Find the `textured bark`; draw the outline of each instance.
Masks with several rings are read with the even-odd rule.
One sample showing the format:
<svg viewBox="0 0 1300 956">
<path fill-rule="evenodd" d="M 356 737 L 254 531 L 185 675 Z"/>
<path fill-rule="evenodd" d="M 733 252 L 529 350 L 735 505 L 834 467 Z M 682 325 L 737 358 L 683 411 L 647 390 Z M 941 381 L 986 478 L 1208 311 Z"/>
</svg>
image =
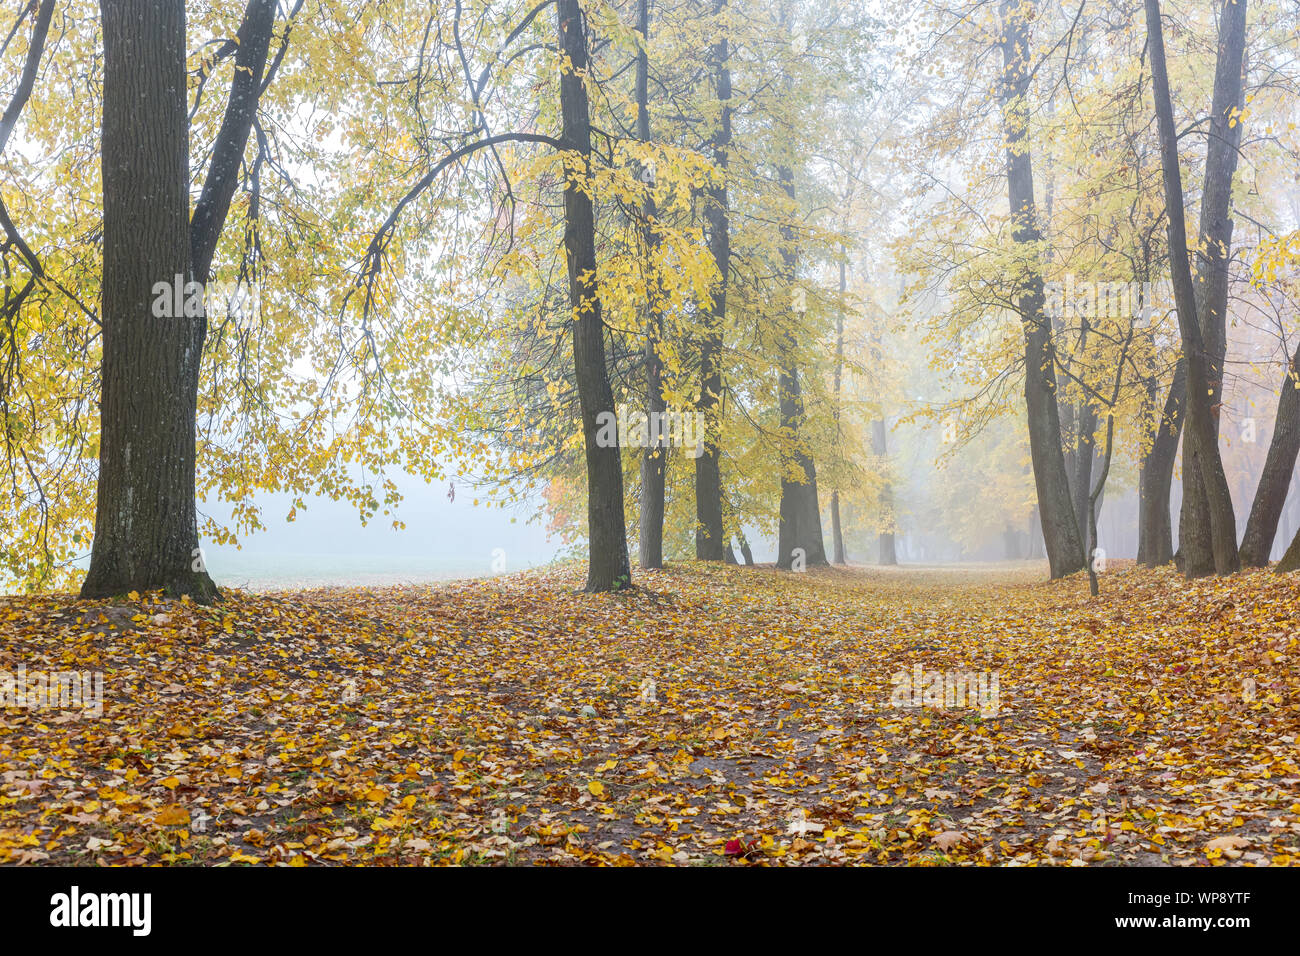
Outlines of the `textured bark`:
<svg viewBox="0 0 1300 956">
<path fill-rule="evenodd" d="M 220 594 L 203 568 L 199 550 L 195 505 L 195 422 L 198 376 L 205 332 L 203 317 L 153 315 L 156 282 L 193 281 L 189 220 L 188 120 L 186 98 L 186 20 L 183 0 L 102 0 L 104 55 L 102 170 L 104 200 L 101 431 L 95 531 L 90 567 L 80 594 L 88 599 L 159 588 L 203 602 L 215 600 Z"/>
<path fill-rule="evenodd" d="M 1186 400 L 1186 364 L 1180 358 L 1159 419 L 1151 448 L 1141 463 L 1139 494 L 1139 531 L 1138 562 L 1152 568 L 1168 564 L 1173 558 L 1170 498 L 1173 472 L 1182 429 Z"/>
<path fill-rule="evenodd" d="M 712 141 L 713 162 L 719 171 L 719 180 L 706 191 L 705 217 L 708 228 L 709 246 L 718 274 L 711 309 L 706 317 L 708 326 L 700 345 L 700 394 L 697 407 L 704 419 L 706 438 L 704 451 L 695 459 L 696 539 L 696 558 L 702 560 L 723 560 L 725 556 L 720 463 L 720 404 L 723 385 L 721 369 L 722 331 L 725 323 L 727 290 L 730 270 L 729 202 L 726 181 L 732 124 L 730 57 L 728 40 L 724 31 L 712 47 L 710 57 L 719 109 L 719 122 Z M 724 11 L 728 0 L 717 0 L 715 12 Z"/>
<path fill-rule="evenodd" d="M 803 549 L 805 567 L 827 564 L 818 498 L 815 463 L 802 442 L 801 431 L 805 413 L 796 356 L 795 321 L 790 321 L 778 333 L 779 368 L 778 381 L 778 402 L 783 447 L 777 567 L 788 571 L 794 564 L 796 549 Z M 781 229 L 785 286 L 793 292 L 797 271 L 796 240 L 792 226 L 783 225 Z M 779 174 L 783 189 L 792 201 L 795 196 L 793 174 L 788 168 L 780 168 Z"/>
<path fill-rule="evenodd" d="M 619 447 L 602 447 L 597 440 L 599 416 L 616 414 L 607 368 L 601 305 L 596 280 L 595 214 L 590 196 L 583 191 L 583 181 L 589 173 L 591 149 L 590 111 L 584 77 L 589 65 L 586 24 L 579 0 L 557 0 L 558 46 L 570 66 L 560 71 L 560 99 L 567 180 L 564 196 L 565 223 L 564 238 L 572 308 L 576 317 L 573 326 L 574 365 L 584 432 L 588 498 L 589 557 L 586 590 L 590 592 L 612 591 L 630 583 L 630 569 L 624 522 L 624 500 Z"/>
<path fill-rule="evenodd" d="M 638 554 L 640 567 L 649 569 L 663 567 L 663 526 L 665 514 L 666 453 L 661 424 L 665 404 L 662 387 L 663 364 L 659 349 L 663 334 L 662 290 L 658 281 L 656 261 L 659 242 L 656 219 L 657 212 L 653 196 L 648 194 L 643 205 L 643 240 L 647 262 L 647 319 L 645 355 L 646 379 L 646 404 L 650 422 L 654 423 L 641 461 L 641 486 L 640 531 Z M 636 89 L 638 139 L 647 144 L 651 139 L 648 103 L 648 59 L 646 48 L 649 31 L 649 0 L 638 0 L 638 30 L 644 39 L 637 58 Z"/>
<path fill-rule="evenodd" d="M 1295 385 L 1300 369 L 1300 345 L 1291 359 L 1283 385 L 1270 444 L 1243 537 L 1240 552 L 1242 565 L 1260 567 L 1267 566 L 1290 485 L 1297 455 L 1300 451 L 1300 392 Z"/>
<path fill-rule="evenodd" d="M 1145 0 L 1156 114 L 1159 129 L 1169 238 L 1169 257 L 1187 377 L 1187 404 L 1184 443 L 1185 502 L 1189 484 L 1204 498 L 1206 513 L 1204 524 L 1187 528 L 1198 533 L 1209 527 L 1211 568 L 1207 571 L 1200 548 L 1185 538 L 1179 540 L 1186 560 L 1184 573 L 1190 577 L 1211 573 L 1228 574 L 1239 569 L 1233 506 L 1219 451 L 1212 395 L 1210 349 L 1216 346 L 1214 329 L 1216 317 L 1221 322 L 1223 307 L 1215 304 L 1226 299 L 1226 260 L 1220 270 L 1205 276 L 1202 300 L 1208 307 L 1199 317 L 1187 246 L 1182 186 L 1165 57 L 1159 0 Z M 1232 60 L 1234 23 L 1240 16 L 1244 36 L 1245 0 L 1228 0 L 1223 11 L 1219 60 L 1214 99 L 1216 107 L 1222 102 L 1221 81 L 1231 83 L 1233 74 L 1239 91 L 1242 40 L 1235 42 L 1235 69 Z M 1226 218 L 1226 200 L 1207 195 L 1202 202 L 1221 204 Z M 1211 239 L 1224 233 L 1221 222 L 1211 227 Z M 1227 173 L 1226 186 L 1230 186 L 1235 157 Z M 1211 210 L 1203 214 L 1203 225 L 1216 214 Z M 1219 300 L 1216 283 L 1223 282 L 1223 300 Z M 1213 177 L 1207 163 L 1207 191 Z M 1229 105 L 1238 101 L 1235 95 L 1227 97 Z M 1225 236 L 1230 237 L 1231 225 L 1228 220 Z M 1227 250 L 1226 238 L 1219 252 Z"/>
<path fill-rule="evenodd" d="M 1050 345 L 1050 327 L 1044 311 L 1045 299 L 1042 272 L 1032 266 L 1016 299 L 1025 334 L 1025 390 L 1031 453 L 1040 519 L 1052 578 L 1059 578 L 1085 568 L 1084 550 L 1071 496 L 1062 447 L 1055 371 Z M 1038 244 L 1043 239 L 1036 220 L 1032 165 L 1023 121 L 1013 115 L 1023 102 L 1029 86 L 1029 38 L 1024 6 L 1019 0 L 1003 0 L 1002 11 L 1005 27 L 1002 48 L 1004 64 L 1004 112 L 1006 116 L 1007 168 L 1009 206 L 1015 221 L 1013 239 L 1020 244 Z"/>
</svg>

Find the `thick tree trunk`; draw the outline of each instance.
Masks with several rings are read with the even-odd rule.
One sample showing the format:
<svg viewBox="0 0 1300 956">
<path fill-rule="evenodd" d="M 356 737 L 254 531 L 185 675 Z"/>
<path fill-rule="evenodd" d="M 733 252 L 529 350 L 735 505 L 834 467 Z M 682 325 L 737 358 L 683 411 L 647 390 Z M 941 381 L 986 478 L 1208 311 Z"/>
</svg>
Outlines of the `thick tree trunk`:
<svg viewBox="0 0 1300 956">
<path fill-rule="evenodd" d="M 783 449 L 777 567 L 788 570 L 796 563 L 796 550 L 802 550 L 805 567 L 827 564 L 818 498 L 815 463 L 802 442 L 802 428 L 805 412 L 797 363 L 795 330 L 799 324 L 792 314 L 785 328 L 778 332 L 779 369 L 778 380 L 778 400 Z M 796 237 L 792 226 L 786 225 L 781 228 L 784 278 L 792 303 L 797 273 Z M 779 174 L 783 188 L 793 204 L 795 190 L 792 171 L 781 167 Z"/>
<path fill-rule="evenodd" d="M 662 385 L 663 363 L 658 350 L 663 337 L 662 288 L 658 280 L 657 253 L 659 244 L 654 197 L 651 193 L 646 197 L 643 208 L 644 223 L 643 236 L 647 266 L 647 337 L 645 349 L 647 411 L 652 428 L 641 462 L 641 507 L 640 512 L 639 563 L 642 568 L 661 568 L 663 564 L 663 526 L 665 513 L 666 449 L 662 432 L 662 413 L 665 409 Z M 650 143 L 650 123 L 648 105 L 648 58 L 649 0 L 638 0 L 638 28 L 643 40 L 637 59 L 636 89 L 638 138 L 645 143 Z M 647 191 L 653 190 L 653 176 L 647 176 Z"/>
<path fill-rule="evenodd" d="M 178 295 L 166 293 L 171 305 L 185 294 L 184 285 L 193 281 L 189 220 L 188 122 L 186 97 L 186 20 L 183 0 L 101 0 L 104 46 L 102 165 L 104 199 L 103 336 L 100 456 L 92 562 L 81 592 L 88 599 L 159 588 L 205 603 L 220 595 L 204 568 L 198 541 L 195 502 L 195 424 L 198 377 L 205 333 L 203 314 L 155 315 L 156 284 L 182 285 Z"/>
<path fill-rule="evenodd" d="M 1152 446 L 1141 464 L 1139 496 L 1139 531 L 1138 562 L 1150 568 L 1163 566 L 1173 560 L 1172 529 L 1170 498 L 1173 472 L 1182 428 L 1186 399 L 1186 366 L 1180 358 L 1154 435 Z"/>
<path fill-rule="evenodd" d="M 1280 398 L 1272 437 L 1243 537 L 1240 552 L 1242 565 L 1257 567 L 1267 566 L 1290 485 L 1297 455 L 1300 451 L 1300 393 L 1295 384 L 1300 371 L 1300 345 L 1290 360 Z"/>
<path fill-rule="evenodd" d="M 1239 569 L 1233 506 L 1219 450 L 1211 391 L 1209 349 L 1217 345 L 1215 337 L 1203 335 L 1187 248 L 1181 177 L 1165 57 L 1159 0 L 1145 0 L 1153 83 L 1153 92 L 1159 129 L 1168 225 L 1171 271 L 1187 375 L 1187 406 L 1184 442 L 1184 502 L 1188 495 L 1187 487 L 1198 482 L 1206 503 L 1213 570 L 1225 575 Z M 1229 0 L 1224 6 L 1219 61 L 1214 98 L 1216 107 L 1225 100 L 1219 89 L 1225 74 L 1234 74 L 1239 92 L 1245 0 Z M 1207 304 L 1204 326 L 1212 331 L 1216 320 L 1221 320 L 1226 294 L 1226 260 L 1221 271 L 1211 265 L 1215 275 L 1206 275 L 1203 302 Z M 1184 573 L 1190 577 L 1206 573 L 1199 551 L 1189 551 L 1189 539 L 1179 537 L 1186 562 Z M 1225 235 L 1220 224 L 1210 230 L 1211 239 L 1224 235 L 1223 252 L 1231 230 L 1230 221 Z M 1202 203 L 1221 203 L 1226 219 L 1226 201 L 1207 194 Z M 1217 183 L 1207 163 L 1207 192 L 1212 179 Z M 1240 16 L 1240 35 L 1234 43 L 1237 27 L 1233 25 Z M 1203 214 L 1203 224 L 1215 213 L 1211 210 Z M 1232 167 L 1228 168 L 1226 185 L 1230 186 Z M 1225 101 L 1236 104 L 1238 96 L 1232 95 Z M 1215 283 L 1223 281 L 1222 298 Z M 1232 49 L 1236 50 L 1234 73 Z"/>
<path fill-rule="evenodd" d="M 709 246 L 718 274 L 706 331 L 701 342 L 700 363 L 701 386 L 697 407 L 704 419 L 706 438 L 704 451 L 695 460 L 696 533 L 696 558 L 702 560 L 723 560 L 725 556 L 720 465 L 720 405 L 723 386 L 721 368 L 722 336 L 726 314 L 726 300 L 730 269 L 729 204 L 726 180 L 731 134 L 731 77 L 728 63 L 730 55 L 727 37 L 724 31 L 713 46 L 710 55 L 720 113 L 712 144 L 714 163 L 718 170 L 719 180 L 706 191 L 705 217 L 709 234 Z M 715 13 L 726 9 L 727 0 L 717 0 Z"/>
<path fill-rule="evenodd" d="M 564 239 L 570 288 L 570 299 L 574 314 L 573 333 L 575 373 L 583 423 L 587 475 L 589 554 L 587 592 L 615 590 L 630 583 L 630 569 L 624 522 L 624 500 L 619 447 L 602 447 L 597 439 L 600 417 L 615 415 L 614 399 L 608 376 L 601 305 L 596 280 L 595 220 L 592 199 L 584 190 L 591 156 L 591 130 L 588 98 L 584 78 L 589 65 L 586 25 L 579 0 L 557 0 L 558 45 L 567 63 L 560 76 L 560 99 L 567 179 L 564 195 L 565 223 Z"/>
<path fill-rule="evenodd" d="M 1025 335 L 1025 389 L 1031 453 L 1041 523 L 1052 579 L 1084 569 L 1084 550 L 1069 487 L 1062 448 L 1055 370 L 1050 345 L 1050 327 L 1044 312 L 1045 298 L 1041 271 L 1031 265 L 1017 297 Z M 1008 198 L 1014 222 L 1014 242 L 1037 245 L 1043 237 L 1036 221 L 1032 165 L 1027 146 L 1024 117 L 1016 115 L 1022 109 L 1029 84 L 1029 35 L 1024 9 L 1019 0 L 1003 0 L 1004 111 L 1006 119 Z"/>
</svg>

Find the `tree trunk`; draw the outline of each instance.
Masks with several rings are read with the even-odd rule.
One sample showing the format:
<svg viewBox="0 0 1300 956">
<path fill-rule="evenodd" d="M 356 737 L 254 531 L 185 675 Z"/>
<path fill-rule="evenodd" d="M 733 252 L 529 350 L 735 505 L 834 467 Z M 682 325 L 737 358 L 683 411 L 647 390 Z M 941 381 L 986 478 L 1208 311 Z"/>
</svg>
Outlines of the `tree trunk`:
<svg viewBox="0 0 1300 956">
<path fill-rule="evenodd" d="M 663 526 L 665 513 L 666 449 L 661 429 L 665 407 L 662 385 L 663 365 L 658 347 L 663 337 L 662 288 L 658 278 L 657 254 L 659 242 L 656 219 L 657 212 L 653 195 L 654 176 L 645 176 L 647 193 L 643 208 L 644 221 L 643 238 L 647 263 L 647 337 L 645 349 L 647 410 L 652 429 L 641 462 L 641 492 L 639 562 L 641 568 L 661 568 L 663 564 Z M 648 107 L 648 56 L 649 0 L 638 0 L 638 30 L 643 37 L 637 60 L 636 89 L 638 138 L 644 143 L 650 143 L 650 123 Z"/>
<path fill-rule="evenodd" d="M 787 571 L 795 564 L 795 550 L 802 550 L 805 566 L 827 565 L 818 499 L 815 463 L 801 441 L 804 411 L 798 365 L 795 357 L 797 320 L 791 314 L 785 328 L 778 331 L 779 370 L 778 379 L 778 400 L 783 449 L 782 453 L 780 514 L 778 534 L 778 567 Z M 797 265 L 796 239 L 792 225 L 783 225 L 781 229 L 785 284 L 793 304 Z M 795 191 L 792 172 L 783 166 L 778 172 L 783 188 L 794 205 Z"/>
<path fill-rule="evenodd" d="M 186 20 L 183 0 L 102 0 L 104 59 L 102 166 L 104 201 L 103 336 L 100 457 L 91 565 L 81 591 L 83 599 L 161 588 L 173 596 L 187 595 L 203 603 L 220 597 L 204 567 L 198 542 L 195 502 L 195 424 L 198 377 L 205 332 L 203 314 L 155 315 L 156 284 L 165 282 L 167 306 L 186 294 L 185 285 L 193 280 L 189 223 L 188 123 L 186 96 Z"/>
<path fill-rule="evenodd" d="M 894 531 L 880 531 L 878 535 L 878 554 L 877 563 L 881 565 L 897 565 L 898 561 Z M 887 431 L 885 419 L 883 417 L 872 422 L 872 440 L 873 452 L 885 467 L 887 452 Z M 892 527 L 894 520 L 894 503 L 891 483 L 887 479 L 880 493 L 880 510 L 881 518 L 888 521 Z"/>
<path fill-rule="evenodd" d="M 1159 0 L 1145 0 L 1155 105 L 1159 129 L 1169 237 L 1169 258 L 1187 375 L 1188 396 L 1184 442 L 1184 509 L 1186 513 L 1187 486 L 1198 482 L 1205 497 L 1213 570 L 1221 575 L 1239 570 L 1233 506 L 1221 459 L 1211 395 L 1209 348 L 1217 344 L 1213 336 L 1203 336 L 1187 248 L 1181 177 L 1165 57 Z M 1217 106 L 1222 100 L 1220 86 L 1225 74 L 1234 74 L 1239 91 L 1245 0 L 1227 0 L 1223 13 L 1219 62 L 1214 99 Z M 1226 261 L 1223 265 L 1223 299 L 1218 299 L 1217 276 L 1205 277 L 1206 328 L 1214 329 L 1216 303 L 1226 301 Z M 1198 552 L 1189 550 L 1189 540 L 1179 537 L 1186 561 L 1185 574 L 1190 577 L 1206 573 Z M 1211 181 L 1219 182 L 1207 163 L 1207 194 L 1202 204 L 1215 200 L 1208 191 Z M 1234 44 L 1235 23 L 1240 17 L 1240 35 Z M 1203 214 L 1203 224 L 1214 215 L 1212 210 Z M 1232 64 L 1234 46 L 1237 51 L 1235 73 Z M 1230 186 L 1232 168 L 1228 169 L 1226 184 Z M 1230 96 L 1227 103 L 1235 103 L 1238 96 Z M 1220 227 L 1216 226 L 1210 237 L 1217 235 Z M 1220 306 L 1216 315 L 1221 318 L 1223 310 Z"/>
<path fill-rule="evenodd" d="M 1186 399 L 1186 363 L 1180 359 L 1177 364 L 1172 382 L 1156 430 L 1151 448 L 1141 464 L 1139 491 L 1139 531 L 1138 562 L 1150 568 L 1159 567 L 1169 563 L 1173 557 L 1170 499 L 1173 472 L 1182 428 Z"/>
<path fill-rule="evenodd" d="M 722 390 L 721 355 L 730 267 L 729 206 L 726 180 L 731 133 L 731 77 L 728 63 L 730 55 L 727 37 L 724 31 L 713 46 L 710 57 L 715 77 L 716 96 L 720 106 L 719 122 L 712 141 L 713 159 L 719 177 L 716 184 L 707 189 L 705 215 L 709 233 L 709 246 L 718 274 L 707 328 L 701 344 L 700 365 L 701 386 L 697 407 L 704 419 L 706 438 L 704 451 L 695 459 L 696 530 L 696 558 L 702 560 L 723 560 L 725 556 L 720 465 L 720 406 Z M 717 0 L 715 14 L 724 11 L 728 0 Z"/>
<path fill-rule="evenodd" d="M 1300 392 L 1295 385 L 1300 370 L 1300 345 L 1291 359 L 1283 385 L 1275 420 L 1274 430 L 1243 537 L 1240 552 L 1243 565 L 1257 567 L 1267 566 L 1284 504 L 1286 500 L 1300 444 Z"/>
<path fill-rule="evenodd" d="M 1245 0 L 1239 3 L 1227 0 L 1220 21 L 1219 49 L 1213 94 L 1201 209 L 1200 230 L 1195 279 L 1199 324 L 1207 359 L 1207 375 L 1213 430 L 1217 444 L 1224 363 L 1226 356 L 1226 313 L 1229 275 L 1228 269 L 1233 223 L 1231 216 L 1231 187 L 1238 159 L 1242 122 L 1231 122 L 1234 110 L 1242 106 L 1245 29 Z M 1180 545 L 1185 573 L 1192 577 L 1213 574 L 1217 567 L 1209 515 L 1210 504 L 1201 475 L 1193 473 L 1185 483 L 1180 519 Z"/>
<path fill-rule="evenodd" d="M 840 304 L 836 324 L 836 353 L 833 381 L 833 390 L 835 404 L 834 413 L 836 428 L 836 454 L 840 455 L 840 433 L 839 426 L 844 348 L 844 324 L 843 303 L 846 292 L 846 261 L 842 258 L 839 265 L 839 282 Z M 841 524 L 839 493 L 836 488 L 832 493 L 830 506 L 831 512 L 834 563 L 841 565 L 846 564 L 846 559 Z"/>
<path fill-rule="evenodd" d="M 1298 532 L 1274 570 L 1278 573 L 1285 573 L 1300 570 L 1300 532 Z"/>
<path fill-rule="evenodd" d="M 596 253 L 594 211 L 591 198 L 584 190 L 590 164 L 591 134 L 588 97 L 584 78 L 589 66 L 587 33 L 580 0 L 557 0 L 558 45 L 567 63 L 560 75 L 560 99 L 567 180 L 564 196 L 565 223 L 564 240 L 570 288 L 570 299 L 574 314 L 573 333 L 575 373 L 584 430 L 588 501 L 589 558 L 586 591 L 597 592 L 617 589 L 630 583 L 630 569 L 624 522 L 624 501 L 619 447 L 602 447 L 597 438 L 601 416 L 615 416 L 615 405 L 607 371 L 601 303 L 596 283 Z"/>
<path fill-rule="evenodd" d="M 1025 389 L 1031 452 L 1041 524 L 1052 578 L 1059 578 L 1085 568 L 1084 550 L 1070 492 L 1062 448 L 1055 370 L 1050 347 L 1050 327 L 1044 313 L 1045 299 L 1041 269 L 1031 266 L 1018 295 L 1018 309 L 1025 329 Z M 1027 148 L 1024 118 L 1015 114 L 1022 109 L 1029 85 L 1029 36 L 1024 11 L 1019 0 L 1002 0 L 1005 37 L 1002 45 L 1005 75 L 1003 88 L 1009 207 L 1015 220 L 1013 240 L 1020 244 L 1039 244 L 1042 238 L 1036 219 L 1031 158 Z"/>
<path fill-rule="evenodd" d="M 1071 486 L 1077 523 L 1081 533 L 1085 554 L 1091 555 L 1096 543 L 1089 530 L 1089 503 L 1096 447 L 1095 434 L 1097 423 L 1097 411 L 1090 403 L 1082 402 L 1078 410 L 1077 421 L 1077 441 L 1074 459 L 1074 480 Z"/>
</svg>

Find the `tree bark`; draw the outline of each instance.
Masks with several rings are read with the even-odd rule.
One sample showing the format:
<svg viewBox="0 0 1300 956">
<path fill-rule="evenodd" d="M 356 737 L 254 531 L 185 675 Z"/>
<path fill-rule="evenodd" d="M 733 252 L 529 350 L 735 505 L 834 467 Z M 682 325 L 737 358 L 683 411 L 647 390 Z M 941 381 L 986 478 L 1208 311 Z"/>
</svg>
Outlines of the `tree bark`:
<svg viewBox="0 0 1300 956">
<path fill-rule="evenodd" d="M 1187 376 L 1188 395 L 1184 441 L 1184 487 L 1198 480 L 1206 499 L 1212 570 L 1225 575 L 1239 570 L 1233 506 L 1220 455 L 1211 393 L 1209 349 L 1216 339 L 1203 336 L 1188 254 L 1181 177 L 1165 57 L 1159 0 L 1145 0 L 1155 105 L 1160 138 L 1168 226 L 1171 272 Z M 1231 47 L 1234 30 L 1229 24 L 1240 17 L 1244 37 L 1245 0 L 1228 0 L 1224 9 L 1215 97 L 1216 106 L 1221 100 L 1220 83 L 1225 73 L 1233 75 Z M 1205 277 L 1206 326 L 1213 328 L 1217 298 L 1216 276 Z M 1186 559 L 1185 574 L 1190 577 L 1208 574 L 1198 552 L 1189 552 L 1187 539 L 1179 540 Z M 1236 43 L 1236 82 L 1240 85 L 1241 41 Z M 1223 263 L 1224 302 L 1226 298 L 1226 259 Z M 1207 167 L 1207 189 L 1212 177 Z M 1227 185 L 1232 181 L 1229 169 Z"/>
<path fill-rule="evenodd" d="M 1018 294 L 1018 307 L 1025 334 L 1025 390 L 1031 453 L 1040 517 L 1052 579 L 1056 579 L 1085 568 L 1084 550 L 1069 486 L 1062 447 L 1055 369 L 1050 344 L 1050 327 L 1044 312 L 1045 300 L 1042 272 L 1034 265 Z M 1032 166 L 1023 118 L 1013 115 L 1024 103 L 1030 80 L 1028 26 L 1020 0 L 1003 0 L 1002 10 L 1005 32 L 1003 43 L 1004 81 L 1003 89 L 1009 206 L 1014 220 L 1013 238 L 1016 243 L 1038 245 L 1043 237 L 1036 221 Z"/>
<path fill-rule="evenodd" d="M 662 413 L 666 410 L 662 387 L 663 363 L 658 349 L 663 335 L 662 288 L 658 278 L 657 254 L 659 243 L 656 220 L 657 212 L 653 195 L 654 176 L 646 178 L 647 194 L 643 207 L 643 239 L 647 264 L 647 329 L 645 352 L 646 378 L 646 401 L 651 430 L 641 463 L 641 485 L 640 532 L 638 554 L 640 567 L 647 569 L 663 567 L 663 526 L 665 514 L 666 450 L 662 432 Z M 638 0 L 638 30 L 642 36 L 642 45 L 638 53 L 636 79 L 637 125 L 638 138 L 644 143 L 650 143 L 650 120 L 648 106 L 648 64 L 649 0 Z"/>
<path fill-rule="evenodd" d="M 1176 365 L 1173 379 L 1156 428 L 1152 446 L 1141 464 L 1139 495 L 1139 531 L 1138 562 L 1150 568 L 1163 566 L 1173 560 L 1172 529 L 1170 498 L 1173 472 L 1182 429 L 1186 399 L 1186 364 L 1181 358 Z"/>
<path fill-rule="evenodd" d="M 193 281 L 190 234 L 185 8 L 183 0 L 101 0 L 104 52 L 102 167 L 104 202 L 101 428 L 95 531 L 90 566 L 80 594 L 87 599 L 160 588 L 172 596 L 188 595 L 201 603 L 220 598 L 204 567 L 198 542 L 195 502 L 195 434 L 197 384 L 205 332 L 203 315 L 154 315 L 155 284 L 180 285 Z"/>
<path fill-rule="evenodd" d="M 1300 451 L 1300 392 L 1295 385 L 1300 371 L 1300 345 L 1291 358 L 1282 389 L 1267 457 L 1261 474 L 1241 545 L 1240 554 L 1243 565 L 1254 567 L 1267 566 L 1288 492 L 1297 456 Z"/>
<path fill-rule="evenodd" d="M 571 302 L 574 313 L 573 340 L 576 381 L 583 423 L 587 477 L 589 552 L 586 592 L 612 591 L 630 584 L 630 568 L 624 522 L 624 501 L 620 448 L 602 446 L 597 439 L 600 418 L 615 415 L 615 405 L 607 370 L 602 313 L 596 277 L 595 213 L 590 195 L 584 191 L 590 176 L 591 142 L 590 112 L 585 77 L 589 65 L 587 29 L 579 0 L 556 0 L 559 49 L 568 63 L 560 69 L 560 99 L 566 182 L 564 197 L 565 225 L 564 236 Z"/>
<path fill-rule="evenodd" d="M 785 328 L 778 331 L 779 370 L 778 379 L 778 400 L 783 449 L 782 454 L 780 515 L 778 533 L 778 567 L 787 571 L 794 566 L 796 549 L 802 549 L 805 567 L 827 564 L 818 498 L 815 463 L 802 443 L 801 431 L 805 413 L 795 352 L 797 344 L 794 331 L 798 323 L 790 315 Z M 793 227 L 787 224 L 781 227 L 785 285 L 793 298 L 797 269 L 796 241 Z M 793 203 L 795 190 L 792 171 L 782 166 L 778 174 L 784 190 Z"/>
<path fill-rule="evenodd" d="M 726 179 L 732 130 L 730 55 L 727 34 L 723 31 L 712 48 L 710 56 L 720 114 L 712 142 L 713 160 L 719 178 L 706 191 L 705 219 L 708 226 L 709 246 L 718 274 L 711 309 L 706 316 L 707 326 L 700 347 L 700 394 L 697 407 L 704 420 L 706 438 L 704 450 L 695 460 L 696 532 L 696 558 L 702 560 L 723 560 L 725 556 L 720 463 L 720 405 L 723 386 L 721 367 L 722 333 L 725 323 L 730 266 L 729 203 Z M 714 13 L 721 13 L 727 7 L 727 0 L 717 0 Z"/>
</svg>

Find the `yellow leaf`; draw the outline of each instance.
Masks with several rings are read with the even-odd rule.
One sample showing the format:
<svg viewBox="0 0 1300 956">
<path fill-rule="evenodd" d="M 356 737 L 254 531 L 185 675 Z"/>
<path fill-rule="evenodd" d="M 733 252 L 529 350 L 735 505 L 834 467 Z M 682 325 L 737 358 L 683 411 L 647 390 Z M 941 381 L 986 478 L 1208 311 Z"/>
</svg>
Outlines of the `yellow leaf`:
<svg viewBox="0 0 1300 956">
<path fill-rule="evenodd" d="M 155 823 L 165 826 L 182 825 L 188 825 L 190 821 L 190 812 L 180 805 L 170 805 L 160 809 L 155 815 Z"/>
</svg>

